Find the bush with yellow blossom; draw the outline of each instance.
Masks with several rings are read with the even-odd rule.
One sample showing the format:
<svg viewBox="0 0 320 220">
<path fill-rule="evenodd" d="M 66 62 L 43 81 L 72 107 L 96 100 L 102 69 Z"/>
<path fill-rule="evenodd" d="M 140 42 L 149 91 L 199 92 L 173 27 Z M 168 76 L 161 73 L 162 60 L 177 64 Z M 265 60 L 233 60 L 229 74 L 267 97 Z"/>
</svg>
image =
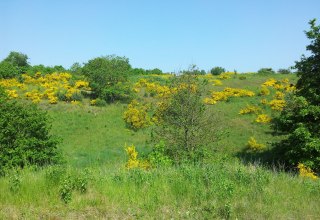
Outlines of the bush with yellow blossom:
<svg viewBox="0 0 320 220">
<path fill-rule="evenodd" d="M 151 125 L 151 120 L 149 116 L 148 115 L 147 111 L 149 107 L 140 103 L 136 100 L 132 100 L 130 104 L 128 104 L 127 110 L 124 112 L 123 117 L 128 127 L 129 127 L 135 130 L 147 127 L 150 125 Z"/>
</svg>

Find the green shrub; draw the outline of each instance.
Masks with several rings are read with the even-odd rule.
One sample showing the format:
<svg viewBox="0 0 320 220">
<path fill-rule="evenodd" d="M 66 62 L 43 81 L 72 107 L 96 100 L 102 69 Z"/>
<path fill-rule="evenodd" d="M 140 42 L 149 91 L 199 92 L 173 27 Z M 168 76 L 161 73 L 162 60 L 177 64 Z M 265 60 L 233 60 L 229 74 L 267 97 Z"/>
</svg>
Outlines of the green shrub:
<svg viewBox="0 0 320 220">
<path fill-rule="evenodd" d="M 240 81 L 241 80 L 245 80 L 246 78 L 246 76 L 239 76 Z"/>
<path fill-rule="evenodd" d="M 224 68 L 220 67 L 215 67 L 211 69 L 210 72 L 212 75 L 219 75 L 224 72 L 226 72 Z"/>
<path fill-rule="evenodd" d="M 49 132 L 50 128 L 47 117 L 47 114 L 39 109 L 34 105 L 22 103 L 22 104 L 16 102 L 5 100 L 5 98 L 0 98 L 0 173 L 4 174 L 4 173 L 7 168 L 18 167 L 23 167 L 27 165 L 37 165 L 41 166 L 49 164 L 60 162 L 60 155 L 57 146 L 58 142 L 56 138 L 52 137 Z"/>
<path fill-rule="evenodd" d="M 257 73 L 261 75 L 264 75 L 275 74 L 275 71 L 271 68 L 263 68 L 259 69 Z"/>
<path fill-rule="evenodd" d="M 3 78 L 12 78 L 18 75 L 19 73 L 19 68 L 8 62 L 3 61 L 3 62 L 0 63 L 0 79 Z"/>
<path fill-rule="evenodd" d="M 86 63 L 82 69 L 82 73 L 87 77 L 95 96 L 103 99 L 108 102 L 113 102 L 120 99 L 125 99 L 127 90 L 120 84 L 127 81 L 127 75 L 131 69 L 128 59 L 124 57 L 112 56 L 106 56 L 104 57 L 100 57 L 90 60 Z"/>
<path fill-rule="evenodd" d="M 277 72 L 280 74 L 291 74 L 291 73 L 290 69 L 279 69 Z"/>
<path fill-rule="evenodd" d="M 102 99 L 98 98 L 97 97 L 95 105 L 99 107 L 102 107 L 107 105 L 106 101 Z"/>
</svg>

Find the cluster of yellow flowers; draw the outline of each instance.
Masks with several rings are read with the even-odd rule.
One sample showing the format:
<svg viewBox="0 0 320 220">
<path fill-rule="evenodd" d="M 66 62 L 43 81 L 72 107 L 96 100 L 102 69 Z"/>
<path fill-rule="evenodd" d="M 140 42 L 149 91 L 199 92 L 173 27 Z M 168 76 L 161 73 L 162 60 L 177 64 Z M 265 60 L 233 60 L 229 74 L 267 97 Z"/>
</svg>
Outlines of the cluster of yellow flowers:
<svg viewBox="0 0 320 220">
<path fill-rule="evenodd" d="M 265 114 L 260 114 L 260 116 L 259 114 L 255 120 L 258 124 L 259 123 L 265 124 L 271 122 L 272 118 Z"/>
<path fill-rule="evenodd" d="M 218 77 L 218 78 L 223 80 L 228 79 L 229 79 L 234 75 L 236 74 L 233 72 L 223 72 L 225 73 L 221 73 Z"/>
<path fill-rule="evenodd" d="M 159 84 L 154 82 L 150 82 L 146 79 L 140 79 L 135 85 L 133 89 L 135 92 L 139 92 L 142 88 L 144 88 L 146 92 L 152 93 L 157 95 L 159 97 L 169 97 L 172 93 L 173 92 L 168 86 L 162 85 Z"/>
<path fill-rule="evenodd" d="M 250 114 L 252 113 L 257 114 L 261 112 L 262 110 L 260 107 L 256 106 L 247 106 L 247 107 L 240 110 L 239 114 Z"/>
<path fill-rule="evenodd" d="M 219 86 L 223 85 L 222 81 L 217 79 L 213 79 L 215 80 L 211 80 L 208 82 L 212 82 L 214 86 Z"/>
<path fill-rule="evenodd" d="M 149 107 L 145 105 L 140 104 L 137 100 L 133 100 L 128 106 L 127 110 L 124 112 L 123 117 L 123 118 L 128 126 L 134 129 L 138 129 L 147 127 L 147 126 L 151 125 L 151 120 L 147 113 L 147 111 Z"/>
<path fill-rule="evenodd" d="M 296 87 L 289 83 L 289 79 L 287 78 L 284 79 L 280 81 L 280 80 L 278 81 L 272 78 L 270 78 L 265 82 L 261 85 L 267 87 L 272 87 L 277 90 L 282 90 L 288 92 L 290 92 L 295 91 Z"/>
<path fill-rule="evenodd" d="M 138 152 L 136 150 L 134 145 L 132 145 L 127 147 L 126 146 L 125 150 L 128 156 L 128 160 L 125 166 L 127 169 L 131 169 L 138 168 L 147 169 L 151 168 L 151 166 L 149 162 L 145 160 L 139 160 L 138 157 Z"/>
<path fill-rule="evenodd" d="M 260 90 L 259 95 L 264 96 L 265 96 L 270 94 L 270 90 L 266 87 L 268 86 L 262 85 Z"/>
<path fill-rule="evenodd" d="M 168 98 L 173 94 L 175 94 L 178 90 L 185 89 L 189 88 L 191 92 L 195 92 L 197 89 L 196 85 L 191 84 L 193 85 L 181 84 L 177 86 L 179 87 L 173 87 L 171 88 L 165 85 L 160 85 L 159 83 L 153 82 L 149 82 L 148 80 L 144 79 L 140 79 L 135 85 L 133 90 L 136 92 L 139 92 L 143 87 L 145 90 L 145 91 L 150 93 L 151 94 L 156 94 L 156 97 L 159 98 Z"/>
<path fill-rule="evenodd" d="M 218 91 L 213 91 L 210 98 L 205 98 L 204 101 L 207 104 L 215 104 L 219 101 L 224 101 L 228 100 L 229 97 L 251 97 L 255 95 L 255 93 L 249 90 L 243 89 L 239 89 L 226 87 L 223 91 L 217 92 Z"/>
<path fill-rule="evenodd" d="M 75 93 L 80 93 L 80 90 L 90 90 L 89 83 L 85 81 L 81 80 L 75 81 L 73 86 L 71 82 L 72 76 L 68 73 L 57 73 L 47 74 L 43 76 L 39 72 L 32 76 L 25 74 L 21 74 L 22 82 L 18 82 L 16 78 L 8 79 L 4 79 L 0 80 L 0 85 L 7 88 L 8 97 L 15 98 L 19 97 L 17 90 L 21 92 L 28 91 L 23 93 L 27 100 L 30 100 L 34 103 L 38 103 L 42 100 L 48 100 L 50 104 L 56 104 L 58 101 L 57 93 L 60 91 L 65 91 L 66 100 L 71 101 L 76 101 L 72 98 Z"/>
<path fill-rule="evenodd" d="M 298 167 L 299 171 L 299 176 L 313 179 L 314 180 L 318 179 L 318 176 L 308 167 L 301 163 L 299 163 L 297 167 Z"/>
<path fill-rule="evenodd" d="M 16 90 L 5 90 L 6 93 L 9 98 L 10 99 L 17 98 L 20 96 L 18 95 Z"/>
<path fill-rule="evenodd" d="M 249 139 L 247 144 L 248 148 L 255 151 L 259 151 L 264 150 L 266 146 L 264 144 L 258 143 L 254 137 L 250 137 L 250 139 Z"/>
</svg>

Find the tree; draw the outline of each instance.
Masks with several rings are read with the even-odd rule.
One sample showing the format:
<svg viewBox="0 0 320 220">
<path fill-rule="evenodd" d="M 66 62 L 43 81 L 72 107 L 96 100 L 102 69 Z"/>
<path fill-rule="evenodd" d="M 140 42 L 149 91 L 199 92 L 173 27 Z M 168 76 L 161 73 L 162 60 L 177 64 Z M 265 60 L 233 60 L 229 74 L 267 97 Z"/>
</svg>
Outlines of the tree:
<svg viewBox="0 0 320 220">
<path fill-rule="evenodd" d="M 187 74 L 180 76 L 174 84 L 174 87 L 178 89 L 176 93 L 159 108 L 157 114 L 160 118 L 160 124 L 155 129 L 155 137 L 156 141 L 163 140 L 166 147 L 166 151 L 169 156 L 177 162 L 179 162 L 184 159 L 196 161 L 200 160 L 203 150 L 209 143 L 213 142 L 215 133 L 216 118 L 210 114 L 203 102 L 201 94 L 201 87 L 195 76 L 190 74 Z"/>
<path fill-rule="evenodd" d="M 11 51 L 10 54 L 2 61 L 8 62 L 15 66 L 20 67 L 28 67 L 29 65 L 28 60 L 28 56 L 25 54 L 19 52 Z"/>
<path fill-rule="evenodd" d="M 111 55 L 111 56 L 98 57 L 88 61 L 84 66 L 82 70 L 83 74 L 88 78 L 91 87 L 96 96 L 101 98 L 109 102 L 112 102 L 118 99 L 127 99 L 127 95 L 124 93 L 130 93 L 130 89 L 124 84 L 127 80 L 127 75 L 131 69 L 128 58 Z"/>
<path fill-rule="evenodd" d="M 269 74 L 275 74 L 275 71 L 271 68 L 262 68 L 260 69 L 259 69 L 257 73 L 260 74 L 268 75 Z"/>
<path fill-rule="evenodd" d="M 224 72 L 225 72 L 225 69 L 221 67 L 213 67 L 210 71 L 211 74 L 214 75 L 219 75 Z"/>
<path fill-rule="evenodd" d="M 10 78 L 14 77 L 18 75 L 20 71 L 19 68 L 8 62 L 4 61 L 3 60 L 0 64 L 0 78 Z"/>
<path fill-rule="evenodd" d="M 311 27 L 310 31 L 306 32 L 307 37 L 311 40 L 311 44 L 306 47 L 312 54 L 308 57 L 302 56 L 300 61 L 297 61 L 295 67 L 298 71 L 299 78 L 296 86 L 297 88 L 297 93 L 287 99 L 287 105 L 280 115 L 274 119 L 273 127 L 277 131 L 279 131 L 287 135 L 285 139 L 275 145 L 275 150 L 278 156 L 291 166 L 297 166 L 298 163 L 302 163 L 315 171 L 320 172 L 320 85 L 320 26 L 316 26 L 315 20 L 311 20 L 309 23 Z"/>
<path fill-rule="evenodd" d="M 46 113 L 39 109 L 34 105 L 27 105 L 24 103 L 20 103 L 8 100 L 5 95 L 2 89 L 0 87 L 0 175 L 4 174 L 6 170 L 15 167 L 23 167 L 27 165 L 35 165 L 42 166 L 48 164 L 56 163 L 60 161 L 60 153 L 57 147 L 58 142 L 57 139 L 50 135 L 50 125 L 49 125 Z"/>
</svg>

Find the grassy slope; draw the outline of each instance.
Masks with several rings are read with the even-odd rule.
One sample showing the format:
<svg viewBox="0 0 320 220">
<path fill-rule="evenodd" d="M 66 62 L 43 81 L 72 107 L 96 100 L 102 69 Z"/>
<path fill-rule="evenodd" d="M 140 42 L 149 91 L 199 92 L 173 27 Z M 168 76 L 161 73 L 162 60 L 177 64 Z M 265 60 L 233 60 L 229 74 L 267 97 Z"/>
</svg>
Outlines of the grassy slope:
<svg viewBox="0 0 320 220">
<path fill-rule="evenodd" d="M 258 103 L 259 97 L 234 99 L 212 106 L 212 111 L 220 116 L 222 128 L 226 131 L 221 140 L 211 146 L 217 152 L 209 164 L 203 167 L 187 166 L 176 168 L 159 169 L 146 172 L 142 171 L 136 171 L 128 172 L 123 169 L 126 158 L 124 150 L 124 144 L 136 144 L 138 151 L 147 151 L 146 141 L 148 137 L 148 131 L 133 132 L 125 128 L 122 116 L 125 106 L 121 104 L 115 104 L 102 108 L 61 104 L 51 107 L 44 106 L 48 111 L 53 120 L 53 134 L 59 135 L 63 140 L 60 146 L 66 156 L 67 164 L 61 175 L 52 175 L 53 171 L 61 168 L 52 168 L 40 170 L 28 169 L 21 171 L 18 178 L 21 182 L 19 191 L 14 193 L 9 189 L 15 186 L 14 175 L 0 179 L 0 219 L 36 218 L 55 219 L 66 218 L 70 219 L 113 218 L 129 219 L 136 218 L 169 218 L 196 219 L 211 218 L 270 219 L 294 218 L 301 219 L 314 219 L 320 217 L 320 181 L 305 180 L 284 172 L 268 170 L 261 165 L 255 164 L 244 165 L 235 155 L 243 151 L 249 137 L 254 135 L 260 142 L 267 143 L 271 140 L 270 128 L 266 125 L 262 126 L 253 122 L 254 116 L 238 116 L 239 110 L 247 104 Z M 84 194 L 74 191 L 71 202 L 66 205 L 59 199 L 59 190 L 61 182 L 66 175 L 75 176 L 84 176 L 88 178 L 88 191 Z M 224 85 L 220 89 L 226 86 L 256 90 L 261 83 L 265 81 L 266 77 L 249 75 L 246 80 L 232 79 L 224 81 Z M 286 76 L 276 75 L 281 78 Z"/>
</svg>

